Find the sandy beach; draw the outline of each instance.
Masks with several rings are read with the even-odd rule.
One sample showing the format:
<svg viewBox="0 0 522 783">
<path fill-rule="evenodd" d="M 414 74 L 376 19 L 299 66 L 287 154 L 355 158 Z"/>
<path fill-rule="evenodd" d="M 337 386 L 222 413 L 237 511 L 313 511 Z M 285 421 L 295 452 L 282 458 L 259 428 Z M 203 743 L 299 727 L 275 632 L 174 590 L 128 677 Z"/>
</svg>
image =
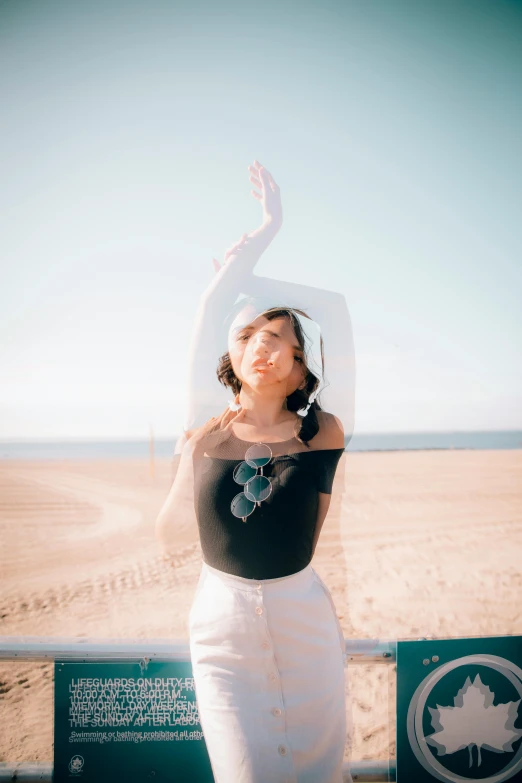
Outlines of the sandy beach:
<svg viewBox="0 0 522 783">
<path fill-rule="evenodd" d="M 346 454 L 345 491 L 341 508 L 334 508 L 325 523 L 312 564 L 331 590 L 346 638 L 403 638 L 522 634 L 522 450 L 490 451 L 451 450 Z M 180 530 L 177 555 L 167 560 L 154 536 L 154 522 L 172 482 L 172 462 L 165 459 L 156 461 L 153 476 L 148 460 L 83 461 L 0 461 L 1 592 L 0 601 L 0 635 L 25 635 L 188 639 L 187 618 L 200 569 L 201 555 L 196 529 Z M 52 761 L 53 703 L 53 664 L 9 662 L 0 664 L 0 761 Z M 346 683 L 353 702 L 354 736 L 353 759 L 384 759 L 394 752 L 389 715 L 393 713 L 393 666 L 348 666 Z"/>
</svg>

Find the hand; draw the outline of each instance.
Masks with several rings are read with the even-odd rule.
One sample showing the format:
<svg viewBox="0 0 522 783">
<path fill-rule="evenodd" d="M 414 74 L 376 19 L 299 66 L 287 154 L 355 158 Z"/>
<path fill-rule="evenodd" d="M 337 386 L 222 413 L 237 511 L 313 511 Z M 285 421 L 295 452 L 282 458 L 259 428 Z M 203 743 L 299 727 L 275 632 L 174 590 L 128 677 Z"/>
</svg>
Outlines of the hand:
<svg viewBox="0 0 522 783">
<path fill-rule="evenodd" d="M 263 209 L 263 218 L 264 222 L 271 222 L 279 229 L 282 224 L 283 214 L 279 187 L 268 170 L 263 167 L 256 159 L 253 164 L 248 167 L 251 175 L 249 179 L 261 192 L 261 194 L 252 188 L 251 193 L 257 200 L 261 201 Z"/>
<path fill-rule="evenodd" d="M 216 258 L 211 258 L 216 274 L 225 266 L 230 256 L 235 255 L 239 256 L 249 243 L 250 255 L 259 257 L 269 245 L 282 226 L 282 210 L 279 187 L 271 175 L 256 159 L 253 164 L 247 168 L 251 172 L 250 181 L 261 190 L 261 194 L 252 188 L 251 193 L 257 200 L 261 201 L 263 208 L 263 224 L 250 234 L 244 233 L 240 240 L 226 250 L 222 266 Z"/>
<path fill-rule="evenodd" d="M 234 254 L 238 254 L 248 243 L 248 233 L 244 233 L 240 240 L 226 250 L 224 256 L 224 261 L 223 266 L 226 264 L 229 257 Z M 216 274 L 222 268 L 219 262 L 216 258 L 212 258 L 212 260 Z"/>
</svg>

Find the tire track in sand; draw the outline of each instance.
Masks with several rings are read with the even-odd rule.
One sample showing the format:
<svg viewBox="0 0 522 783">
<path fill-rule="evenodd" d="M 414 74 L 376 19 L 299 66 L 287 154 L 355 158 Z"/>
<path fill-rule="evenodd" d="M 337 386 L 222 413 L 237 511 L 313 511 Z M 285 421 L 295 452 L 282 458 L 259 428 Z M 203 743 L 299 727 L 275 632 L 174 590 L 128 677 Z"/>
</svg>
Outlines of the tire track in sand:
<svg viewBox="0 0 522 783">
<path fill-rule="evenodd" d="M 174 588 L 187 582 L 186 567 L 201 561 L 201 550 L 199 544 L 193 544 L 178 550 L 174 556 L 170 557 L 161 554 L 144 560 L 137 560 L 115 570 L 105 572 L 94 578 L 84 579 L 73 585 L 63 583 L 43 591 L 34 589 L 3 595 L 0 604 L 0 623 L 20 614 L 27 616 L 63 609 L 76 601 L 87 602 L 91 600 L 97 601 L 101 598 L 109 601 L 116 595 L 120 595 L 122 591 L 128 592 L 154 586 L 164 589 Z"/>
</svg>

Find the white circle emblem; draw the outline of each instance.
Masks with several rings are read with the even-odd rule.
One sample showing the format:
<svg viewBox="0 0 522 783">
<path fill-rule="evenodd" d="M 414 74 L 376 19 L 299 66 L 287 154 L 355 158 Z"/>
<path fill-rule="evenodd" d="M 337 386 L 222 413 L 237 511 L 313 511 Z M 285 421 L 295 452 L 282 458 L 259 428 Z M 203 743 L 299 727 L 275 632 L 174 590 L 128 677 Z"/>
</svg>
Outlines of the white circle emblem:
<svg viewBox="0 0 522 783">
<path fill-rule="evenodd" d="M 433 776 L 444 783 L 467 783 L 478 778 L 465 777 L 445 768 L 431 752 L 425 737 L 422 724 L 424 711 L 428 697 L 436 684 L 449 672 L 461 666 L 476 664 L 491 668 L 503 674 L 515 688 L 522 699 L 522 670 L 510 661 L 498 656 L 483 654 L 476 654 L 462 657 L 446 663 L 424 678 L 417 688 L 410 702 L 407 717 L 407 733 L 411 748 L 420 764 Z M 516 754 L 500 772 L 486 778 L 480 778 L 481 783 L 501 783 L 511 778 L 514 774 L 522 769 L 522 743 Z"/>
</svg>

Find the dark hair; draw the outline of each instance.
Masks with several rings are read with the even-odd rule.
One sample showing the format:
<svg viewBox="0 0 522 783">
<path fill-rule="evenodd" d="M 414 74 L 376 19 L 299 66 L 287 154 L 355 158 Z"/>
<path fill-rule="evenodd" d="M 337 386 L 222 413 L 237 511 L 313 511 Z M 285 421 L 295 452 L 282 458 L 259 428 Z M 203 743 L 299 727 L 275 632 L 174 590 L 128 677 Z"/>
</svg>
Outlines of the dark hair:
<svg viewBox="0 0 522 783">
<path fill-rule="evenodd" d="M 270 320 L 282 317 L 289 319 L 293 327 L 298 342 L 303 352 L 305 348 L 305 337 L 300 322 L 295 313 L 310 318 L 305 312 L 296 308 L 280 307 L 272 307 L 259 314 Z M 287 410 L 296 411 L 307 406 L 310 396 L 320 383 L 319 378 L 308 369 L 305 364 L 306 374 L 306 385 L 302 390 L 297 389 L 286 398 Z M 220 357 L 216 371 L 219 382 L 233 391 L 234 396 L 240 393 L 242 382 L 235 375 L 229 353 L 227 352 Z M 319 424 L 316 412 L 322 409 L 316 398 L 312 403 L 306 416 L 302 418 L 298 438 L 302 442 L 310 449 L 309 442 L 319 431 Z M 323 342 L 321 336 L 321 358 L 323 358 Z"/>
</svg>

